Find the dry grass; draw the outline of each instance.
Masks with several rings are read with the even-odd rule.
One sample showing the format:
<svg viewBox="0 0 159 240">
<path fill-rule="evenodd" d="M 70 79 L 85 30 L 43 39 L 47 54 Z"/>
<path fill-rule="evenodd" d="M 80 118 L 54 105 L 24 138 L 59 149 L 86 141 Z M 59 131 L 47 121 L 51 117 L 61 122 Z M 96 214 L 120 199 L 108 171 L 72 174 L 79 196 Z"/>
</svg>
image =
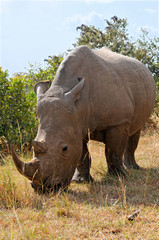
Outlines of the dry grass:
<svg viewBox="0 0 159 240">
<path fill-rule="evenodd" d="M 6 165 L 0 167 L 0 239 L 8 240 L 9 239 L 30 239 L 28 240 L 37 239 L 66 239 L 70 240 L 87 239 L 103 239 L 107 240 L 116 239 L 133 239 L 140 240 L 159 239 L 159 136 L 155 134 L 151 136 L 142 136 L 137 153 L 137 161 L 142 168 L 139 170 L 131 170 L 127 179 L 113 179 L 106 175 L 106 168 L 103 145 L 99 143 L 91 142 L 89 146 L 92 157 L 92 174 L 95 179 L 95 184 L 78 184 L 72 183 L 67 193 L 59 194 L 55 196 L 51 195 L 47 196 L 39 196 L 34 193 L 30 185 L 29 181 L 19 174 L 12 163 L 11 158 L 5 159 Z M 131 221 L 128 220 L 128 215 L 133 214 L 137 209 L 141 212 Z"/>
</svg>

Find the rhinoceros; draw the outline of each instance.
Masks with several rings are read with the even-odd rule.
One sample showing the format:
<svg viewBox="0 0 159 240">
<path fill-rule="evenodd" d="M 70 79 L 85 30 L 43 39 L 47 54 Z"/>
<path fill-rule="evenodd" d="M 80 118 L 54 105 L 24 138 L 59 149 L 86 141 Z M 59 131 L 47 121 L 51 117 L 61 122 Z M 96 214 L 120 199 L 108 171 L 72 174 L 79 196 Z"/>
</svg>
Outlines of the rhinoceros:
<svg viewBox="0 0 159 240">
<path fill-rule="evenodd" d="M 152 112 L 155 101 L 155 84 L 152 75 L 145 65 L 133 58 L 116 53 L 105 47 L 94 51 L 86 46 L 79 46 L 69 53 L 60 65 L 53 82 L 49 88 L 47 81 L 37 83 L 35 87 L 35 91 L 37 95 L 37 112 L 39 119 L 39 123 L 37 135 L 33 143 L 33 159 L 29 162 L 25 163 L 19 159 L 14 150 L 12 150 L 12 155 L 16 166 L 20 173 L 32 181 L 32 186 L 35 191 L 39 192 L 55 191 L 66 188 L 70 183 L 72 179 L 76 181 L 84 180 L 88 181 L 93 179 L 90 174 L 91 158 L 87 147 L 87 143 L 89 139 L 100 141 L 105 144 L 105 153 L 108 169 L 108 173 L 115 175 L 124 175 L 126 168 L 133 168 L 138 169 L 139 167 L 135 160 L 134 153 L 137 147 L 142 126 L 147 120 Z"/>
</svg>

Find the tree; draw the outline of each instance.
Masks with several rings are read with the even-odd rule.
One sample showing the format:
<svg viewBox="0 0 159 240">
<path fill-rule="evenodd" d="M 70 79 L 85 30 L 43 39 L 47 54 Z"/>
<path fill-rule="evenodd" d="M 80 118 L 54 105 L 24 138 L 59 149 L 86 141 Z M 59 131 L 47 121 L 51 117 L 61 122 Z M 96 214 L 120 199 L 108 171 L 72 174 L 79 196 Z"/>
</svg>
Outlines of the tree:
<svg viewBox="0 0 159 240">
<path fill-rule="evenodd" d="M 100 48 L 104 46 L 105 46 L 109 47 L 112 51 L 124 54 L 124 55 L 128 55 L 132 50 L 134 46 L 129 36 L 127 26 L 127 19 L 121 19 L 116 16 L 115 16 L 110 19 L 110 21 L 106 20 L 105 20 L 107 25 L 102 33 L 102 30 L 98 29 L 93 26 L 89 26 L 82 24 L 81 26 L 77 27 L 77 30 L 80 30 L 80 36 L 77 40 L 77 43 L 73 44 L 74 47 L 85 44 L 91 48 Z"/>
<path fill-rule="evenodd" d="M 153 75 L 156 80 L 156 83 L 159 84 L 159 38 L 155 38 L 155 37 L 151 39 L 147 30 L 145 29 L 141 29 L 141 34 L 139 38 L 137 40 L 135 44 L 134 53 L 133 53 L 136 58 L 141 61 L 149 68 Z"/>
</svg>

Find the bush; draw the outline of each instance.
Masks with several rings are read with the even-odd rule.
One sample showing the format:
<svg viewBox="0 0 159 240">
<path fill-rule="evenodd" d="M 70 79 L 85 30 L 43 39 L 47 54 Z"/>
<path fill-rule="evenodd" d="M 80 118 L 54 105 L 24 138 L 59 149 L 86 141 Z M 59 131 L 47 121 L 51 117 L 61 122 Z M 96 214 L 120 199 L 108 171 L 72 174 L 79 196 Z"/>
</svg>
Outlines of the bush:
<svg viewBox="0 0 159 240">
<path fill-rule="evenodd" d="M 8 78 L 7 71 L 2 72 L 2 68 L 0 68 L 0 87 L 1 85 L 0 92 L 1 101 L 0 110 L 1 114 L 0 115 L 0 150 L 3 150 L 5 145 L 5 148 L 9 149 L 8 145 L 12 144 L 16 145 L 17 148 L 22 150 L 24 146 L 30 148 L 33 137 L 34 138 L 37 128 L 36 113 L 35 108 L 36 110 L 36 103 L 35 94 L 32 90 L 27 92 L 25 77 L 21 75 L 17 75 L 13 78 Z"/>
</svg>

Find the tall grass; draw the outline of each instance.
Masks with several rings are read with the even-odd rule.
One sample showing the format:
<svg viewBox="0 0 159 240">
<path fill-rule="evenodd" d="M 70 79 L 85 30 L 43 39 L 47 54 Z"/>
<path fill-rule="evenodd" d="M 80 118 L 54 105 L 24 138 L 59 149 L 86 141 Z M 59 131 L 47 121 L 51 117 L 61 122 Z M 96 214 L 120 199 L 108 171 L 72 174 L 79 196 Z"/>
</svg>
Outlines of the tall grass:
<svg viewBox="0 0 159 240">
<path fill-rule="evenodd" d="M 12 239 L 69 239 L 73 240 L 80 239 L 130 239 L 134 240 L 145 239 L 147 240 L 152 239 L 158 240 L 159 232 L 158 222 L 159 220 L 159 164 L 159 135 L 154 135 L 150 136 L 142 136 L 137 153 L 137 161 L 142 168 L 139 170 L 131 170 L 127 179 L 109 177 L 106 173 L 106 166 L 103 144 L 91 142 L 89 146 L 92 158 L 92 165 L 91 172 L 96 182 L 92 184 L 80 184 L 72 183 L 69 188 L 68 192 L 55 195 L 41 196 L 37 195 L 30 186 L 29 181 L 18 173 L 10 157 L 5 158 L 6 165 L 0 166 L 0 238 L 5 240 Z"/>
</svg>

